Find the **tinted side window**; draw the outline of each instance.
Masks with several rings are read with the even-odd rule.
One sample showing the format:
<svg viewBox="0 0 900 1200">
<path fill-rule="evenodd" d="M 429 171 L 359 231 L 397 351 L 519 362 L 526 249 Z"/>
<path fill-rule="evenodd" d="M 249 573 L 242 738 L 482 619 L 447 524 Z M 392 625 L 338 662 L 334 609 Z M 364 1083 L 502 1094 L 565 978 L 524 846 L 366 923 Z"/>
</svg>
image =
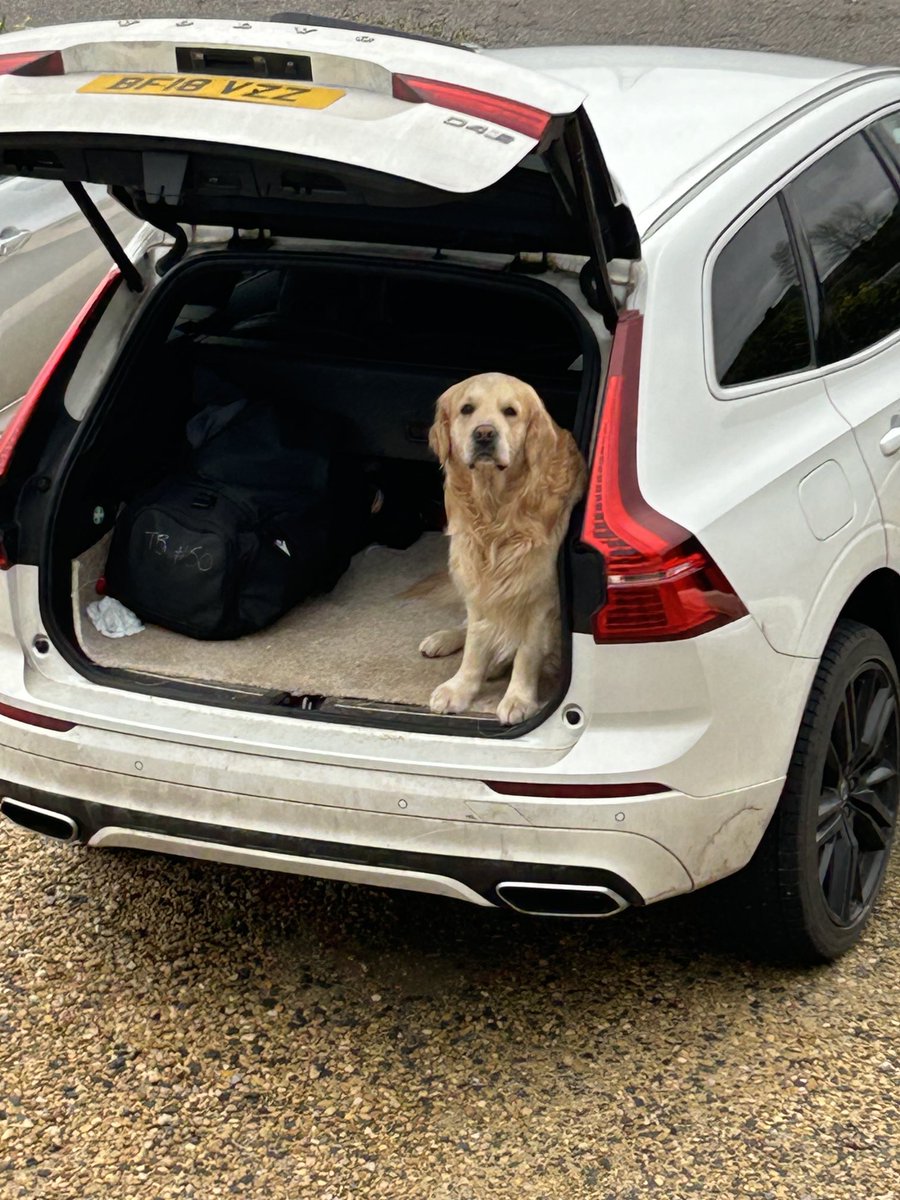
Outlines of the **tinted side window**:
<svg viewBox="0 0 900 1200">
<path fill-rule="evenodd" d="M 816 162 L 790 185 L 789 193 L 810 243 L 824 301 L 824 317 L 820 353 L 821 363 L 833 362 L 873 344 L 900 327 L 900 202 L 891 178 L 862 134 L 854 135 Z"/>
<path fill-rule="evenodd" d="M 771 199 L 734 236 L 716 259 L 712 281 L 713 328 L 717 377 L 722 384 L 735 385 L 798 371 L 810 366 L 812 359 L 811 341 L 796 261 L 778 199 Z"/>
</svg>

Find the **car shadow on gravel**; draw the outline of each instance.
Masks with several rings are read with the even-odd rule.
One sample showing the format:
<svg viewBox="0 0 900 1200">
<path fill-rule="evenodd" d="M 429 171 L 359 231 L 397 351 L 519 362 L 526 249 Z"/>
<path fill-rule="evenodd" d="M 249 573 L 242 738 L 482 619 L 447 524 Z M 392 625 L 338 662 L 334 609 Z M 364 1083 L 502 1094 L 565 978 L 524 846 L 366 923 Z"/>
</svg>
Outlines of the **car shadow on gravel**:
<svg viewBox="0 0 900 1200">
<path fill-rule="evenodd" d="M 685 985 L 725 977 L 778 980 L 794 973 L 749 957 L 732 923 L 719 886 L 602 921 L 533 918 L 432 897 L 130 852 L 80 852 L 76 870 L 85 918 L 102 916 L 107 950 L 117 960 L 134 945 L 144 965 L 200 955 L 213 975 L 263 976 L 291 988 L 303 982 L 325 994 L 335 988 L 405 1000 L 428 1000 L 497 989 L 520 992 L 559 983 L 570 997 L 576 992 L 633 995 L 635 984 L 652 988 L 654 979 Z"/>
</svg>

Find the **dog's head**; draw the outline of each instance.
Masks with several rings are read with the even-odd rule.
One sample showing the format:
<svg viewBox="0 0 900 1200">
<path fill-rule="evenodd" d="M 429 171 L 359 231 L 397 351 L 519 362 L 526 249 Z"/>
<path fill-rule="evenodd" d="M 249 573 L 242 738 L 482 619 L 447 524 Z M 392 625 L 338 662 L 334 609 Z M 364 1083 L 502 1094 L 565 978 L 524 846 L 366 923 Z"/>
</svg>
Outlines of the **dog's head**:
<svg viewBox="0 0 900 1200">
<path fill-rule="evenodd" d="M 443 466 L 452 461 L 474 470 L 503 471 L 523 465 L 534 466 L 553 451 L 556 443 L 556 429 L 540 398 L 533 388 L 516 378 L 505 374 L 492 373 L 473 376 L 449 388 L 438 400 L 435 420 L 430 432 L 429 444 Z"/>
</svg>

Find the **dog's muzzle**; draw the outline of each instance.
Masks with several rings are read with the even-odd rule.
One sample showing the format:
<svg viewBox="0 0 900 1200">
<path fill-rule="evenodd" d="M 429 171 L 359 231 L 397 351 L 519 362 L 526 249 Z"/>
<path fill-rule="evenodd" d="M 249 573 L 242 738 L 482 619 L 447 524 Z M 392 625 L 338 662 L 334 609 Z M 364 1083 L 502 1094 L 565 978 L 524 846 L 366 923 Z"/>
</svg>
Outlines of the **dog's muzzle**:
<svg viewBox="0 0 900 1200">
<path fill-rule="evenodd" d="M 497 443 L 497 432 L 493 425 L 485 424 L 476 427 L 471 434 L 471 452 L 470 467 L 474 467 L 479 462 L 487 461 L 492 463 L 496 463 Z"/>
</svg>

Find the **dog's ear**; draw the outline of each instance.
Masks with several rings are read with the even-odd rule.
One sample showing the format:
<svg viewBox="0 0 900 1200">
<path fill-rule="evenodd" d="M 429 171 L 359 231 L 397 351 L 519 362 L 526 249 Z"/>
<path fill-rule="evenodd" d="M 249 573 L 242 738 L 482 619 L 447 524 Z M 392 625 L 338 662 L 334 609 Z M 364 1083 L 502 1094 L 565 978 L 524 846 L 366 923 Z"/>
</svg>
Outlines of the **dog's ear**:
<svg viewBox="0 0 900 1200">
<path fill-rule="evenodd" d="M 453 385 L 438 398 L 436 406 L 434 422 L 430 428 L 428 440 L 429 446 L 443 467 L 451 457 L 451 443 L 449 403 L 459 385 Z"/>
<path fill-rule="evenodd" d="M 530 414 L 524 441 L 524 453 L 526 465 L 529 471 L 538 477 L 549 469 L 558 447 L 558 436 L 557 429 L 538 394 L 530 386 L 526 385 L 528 394 L 528 403 Z"/>
</svg>

